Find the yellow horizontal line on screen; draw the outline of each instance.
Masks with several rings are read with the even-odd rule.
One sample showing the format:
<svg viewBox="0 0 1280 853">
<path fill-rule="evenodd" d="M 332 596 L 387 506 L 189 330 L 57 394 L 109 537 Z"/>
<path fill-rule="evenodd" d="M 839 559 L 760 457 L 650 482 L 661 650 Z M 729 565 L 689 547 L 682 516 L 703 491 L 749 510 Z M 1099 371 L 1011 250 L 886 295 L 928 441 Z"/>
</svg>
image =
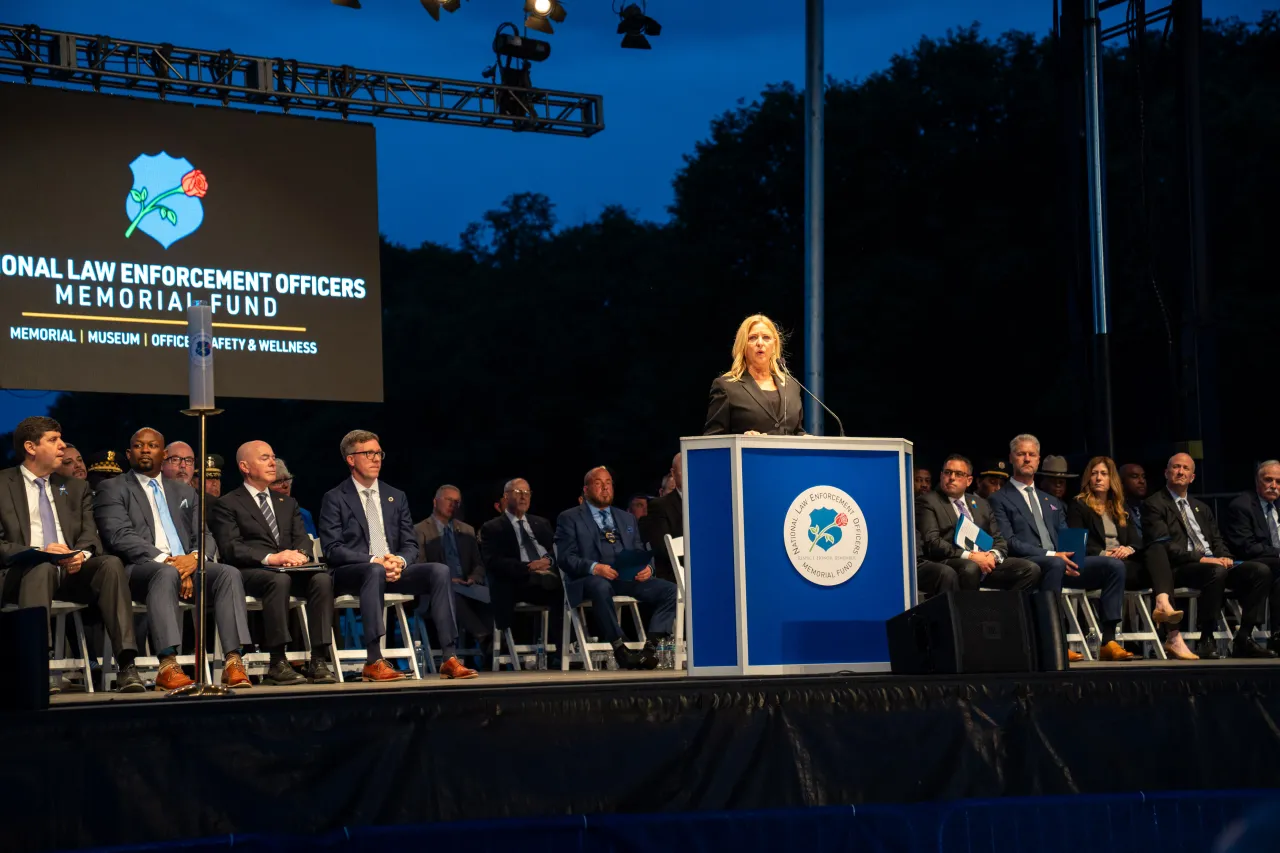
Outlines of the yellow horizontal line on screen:
<svg viewBox="0 0 1280 853">
<path fill-rule="evenodd" d="M 23 317 L 50 319 L 61 319 L 163 325 L 173 325 L 184 326 L 188 324 L 185 320 L 170 320 L 146 318 L 111 317 L 103 316 L 29 312 L 22 312 Z M 298 332 L 306 333 L 307 327 L 229 323 L 215 322 L 211 325 L 215 328 L 222 328 L 273 331 Z"/>
</svg>

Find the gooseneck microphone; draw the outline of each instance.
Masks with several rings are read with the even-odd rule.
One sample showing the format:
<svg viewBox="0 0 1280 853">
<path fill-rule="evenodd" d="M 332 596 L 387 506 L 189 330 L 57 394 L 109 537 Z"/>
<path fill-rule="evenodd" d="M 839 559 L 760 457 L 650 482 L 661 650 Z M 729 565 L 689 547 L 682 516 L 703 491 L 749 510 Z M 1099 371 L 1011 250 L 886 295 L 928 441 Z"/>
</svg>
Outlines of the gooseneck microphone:
<svg viewBox="0 0 1280 853">
<path fill-rule="evenodd" d="M 829 414 L 836 420 L 839 431 L 839 437 L 846 437 L 841 420 L 825 403 L 787 370 L 786 375 L 789 380 L 793 381 L 823 408 Z"/>
</svg>

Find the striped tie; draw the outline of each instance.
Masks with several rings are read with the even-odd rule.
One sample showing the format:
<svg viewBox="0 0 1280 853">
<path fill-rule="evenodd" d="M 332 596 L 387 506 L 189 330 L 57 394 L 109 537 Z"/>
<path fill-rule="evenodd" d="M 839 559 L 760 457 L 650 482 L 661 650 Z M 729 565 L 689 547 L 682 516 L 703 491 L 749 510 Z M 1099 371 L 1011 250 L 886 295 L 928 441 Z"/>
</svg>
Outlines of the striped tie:
<svg viewBox="0 0 1280 853">
<path fill-rule="evenodd" d="M 267 522 L 272 534 L 273 538 L 279 546 L 280 540 L 278 524 L 273 509 L 270 504 L 269 498 L 267 492 L 259 492 L 257 497 L 259 502 L 262 513 Z"/>
</svg>

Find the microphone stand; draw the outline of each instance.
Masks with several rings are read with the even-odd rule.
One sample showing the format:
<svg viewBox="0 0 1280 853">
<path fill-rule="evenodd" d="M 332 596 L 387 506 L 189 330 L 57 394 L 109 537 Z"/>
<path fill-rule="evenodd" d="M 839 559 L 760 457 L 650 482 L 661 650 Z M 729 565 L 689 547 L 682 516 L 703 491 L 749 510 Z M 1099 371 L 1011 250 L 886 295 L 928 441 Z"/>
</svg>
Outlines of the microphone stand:
<svg viewBox="0 0 1280 853">
<path fill-rule="evenodd" d="M 820 398 L 815 395 L 802 383 L 797 379 L 788 370 L 787 375 L 788 380 L 795 381 L 800 388 L 813 399 L 829 414 L 834 418 L 837 424 L 839 432 L 839 437 L 846 437 L 841 420 Z"/>
</svg>

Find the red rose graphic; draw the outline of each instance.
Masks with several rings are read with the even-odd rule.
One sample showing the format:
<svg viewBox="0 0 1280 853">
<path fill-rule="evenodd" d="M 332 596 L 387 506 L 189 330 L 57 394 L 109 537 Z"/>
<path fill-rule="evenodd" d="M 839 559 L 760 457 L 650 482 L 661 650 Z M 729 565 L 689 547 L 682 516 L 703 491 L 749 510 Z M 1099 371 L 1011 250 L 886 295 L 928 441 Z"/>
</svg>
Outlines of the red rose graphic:
<svg viewBox="0 0 1280 853">
<path fill-rule="evenodd" d="M 841 513 L 836 518 L 835 522 L 838 527 L 843 527 L 848 525 L 848 518 L 847 514 Z"/>
<path fill-rule="evenodd" d="M 182 191 L 188 196 L 203 198 L 208 190 L 208 183 L 206 178 L 202 171 L 195 169 L 183 176 L 181 180 Z"/>
</svg>

